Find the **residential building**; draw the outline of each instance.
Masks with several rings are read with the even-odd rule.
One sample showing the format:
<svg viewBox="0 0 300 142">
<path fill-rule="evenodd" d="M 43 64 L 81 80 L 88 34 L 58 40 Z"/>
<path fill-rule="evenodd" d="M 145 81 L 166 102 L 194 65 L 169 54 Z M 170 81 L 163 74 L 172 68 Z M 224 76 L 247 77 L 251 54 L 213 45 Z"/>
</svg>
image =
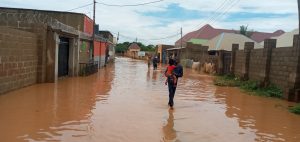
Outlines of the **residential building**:
<svg viewBox="0 0 300 142">
<path fill-rule="evenodd" d="M 127 53 L 127 57 L 128 56 L 135 59 L 138 58 L 138 52 L 142 50 L 141 49 L 138 44 L 134 42 L 135 43 L 133 43 L 129 46 L 126 55 Z"/>
<path fill-rule="evenodd" d="M 255 44 L 255 48 L 263 48 L 263 46 L 262 46 L 253 40 L 245 36 L 240 34 L 230 33 L 221 33 L 221 34 L 210 40 L 205 44 L 203 44 L 209 47 L 208 50 L 211 51 L 217 51 L 221 50 L 230 51 L 232 50 L 232 44 L 239 44 L 240 46 L 239 50 L 244 48 L 244 43 L 247 42 L 254 42 Z"/>
<path fill-rule="evenodd" d="M 167 61 L 167 57 L 168 59 L 167 54 L 167 49 L 174 48 L 174 47 L 173 45 L 169 45 L 159 44 L 158 46 L 157 44 L 156 51 L 156 55 L 158 56 L 159 60 L 161 63 L 165 63 L 166 65 Z"/>
<path fill-rule="evenodd" d="M 18 81 L 13 76 L 19 76 L 22 74 L 18 70 L 31 70 L 32 74 L 25 75 L 35 79 L 29 83 L 25 80 L 19 83 L 18 87 L 10 87 L 3 92 L 7 91 L 36 83 L 55 82 L 61 77 L 70 76 L 77 76 L 81 74 L 84 69 L 84 64 L 94 64 L 93 59 L 94 48 L 92 48 L 93 21 L 86 14 L 56 11 L 52 11 L 29 9 L 10 8 L 0 7 L 0 25 L 2 29 L 0 37 L 5 37 L 0 47 L 1 53 L 0 58 L 3 59 L 1 63 L 5 66 L 1 72 L 5 72 L 5 76 L 0 76 L 0 80 L 5 79 L 9 84 L 0 83 L 0 88 L 4 86 L 13 86 Z M 17 46 L 22 45 L 24 48 L 22 56 L 19 55 L 19 51 L 11 52 L 11 50 L 15 50 L 10 44 Z M 10 64 L 31 65 L 34 67 L 17 67 L 11 68 Z M 96 41 L 101 41 L 101 38 L 96 38 Z M 12 72 L 16 72 L 13 74 L 8 74 L 8 72 Z M 25 52 L 25 47 L 29 48 Z M 10 58 L 14 60 L 5 60 Z M 30 43 L 27 43 L 27 38 Z M 18 43 L 19 41 L 23 43 Z"/>
<path fill-rule="evenodd" d="M 294 34 L 295 35 L 299 34 L 299 29 L 296 29 L 290 32 L 285 33 L 280 36 L 272 38 L 272 39 L 276 39 L 277 41 L 276 46 L 278 47 L 276 48 L 283 47 L 293 47 Z"/>
<path fill-rule="evenodd" d="M 191 40 L 192 39 L 196 39 L 209 40 L 213 38 L 222 33 L 233 33 L 237 32 L 233 30 L 221 29 L 216 29 L 211 26 L 208 24 L 198 30 L 188 33 L 182 37 L 182 39 L 177 40 L 175 43 L 175 47 L 180 47 L 182 42 L 183 47 L 185 47 L 187 42 Z"/>
<path fill-rule="evenodd" d="M 202 43 L 206 41 L 204 40 L 210 40 L 219 35 L 222 33 L 239 33 L 239 31 L 237 30 L 221 29 L 217 29 L 208 24 L 207 24 L 198 30 L 188 33 L 182 37 L 182 39 L 177 40 L 175 43 L 175 47 L 180 47 L 182 42 L 182 46 L 185 47 L 187 42 L 198 42 Z M 260 32 L 251 32 L 250 35 L 251 35 L 250 38 L 256 42 L 259 43 L 263 42 L 264 40 L 272 37 L 276 37 L 281 35 L 285 32 L 281 30 L 278 30 L 272 33 Z M 203 41 L 195 41 L 195 39 L 198 39 Z"/>
</svg>

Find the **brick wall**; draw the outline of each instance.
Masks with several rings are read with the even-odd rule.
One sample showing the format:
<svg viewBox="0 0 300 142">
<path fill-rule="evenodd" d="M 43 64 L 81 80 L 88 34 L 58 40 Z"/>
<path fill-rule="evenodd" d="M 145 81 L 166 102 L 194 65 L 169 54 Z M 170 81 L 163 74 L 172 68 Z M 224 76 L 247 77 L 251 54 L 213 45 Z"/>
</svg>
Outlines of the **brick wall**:
<svg viewBox="0 0 300 142">
<path fill-rule="evenodd" d="M 244 72 L 243 71 L 243 66 L 245 63 L 245 55 L 244 50 L 238 50 L 237 52 L 236 50 L 236 54 L 235 67 L 234 74 L 238 76 L 243 76 Z"/>
<path fill-rule="evenodd" d="M 264 49 L 254 49 L 256 50 L 252 50 L 250 54 L 249 72 L 249 78 L 250 80 L 254 80 L 263 81 L 265 76 L 266 64 L 266 56 L 264 56 Z"/>
<path fill-rule="evenodd" d="M 38 48 L 37 44 L 38 44 L 36 35 L 32 33 L 18 30 L 9 28 L 0 27 L 0 93 L 2 93 L 19 88 L 33 84 L 37 83 L 38 55 Z"/>
<path fill-rule="evenodd" d="M 236 51 L 235 62 L 234 60 L 235 66 L 234 74 L 245 79 L 255 80 L 260 82 L 261 87 L 266 86 L 270 84 L 274 84 L 281 88 L 284 92 L 284 98 L 290 101 L 300 102 L 300 55 L 299 40 L 298 35 L 294 35 L 294 40 L 293 47 L 288 47 L 276 48 L 276 39 L 265 39 L 264 49 L 254 49 L 249 47 L 253 46 L 249 43 L 245 44 L 245 50 Z M 247 48 L 248 52 L 244 52 Z"/>
<path fill-rule="evenodd" d="M 288 86 L 288 81 L 292 74 L 297 72 L 297 65 L 298 61 L 297 48 L 288 47 L 284 48 L 279 48 L 273 49 L 272 56 L 271 66 L 270 73 L 270 81 L 275 84 L 279 86 L 283 89 L 287 88 Z"/>
<path fill-rule="evenodd" d="M 202 61 L 204 62 L 208 57 L 208 52 L 207 54 L 208 48 L 209 47 L 205 46 L 199 45 L 188 42 L 187 45 L 187 47 L 183 49 L 184 51 L 182 52 L 182 56 L 184 59 L 188 59 L 192 60 L 196 62 Z"/>
</svg>

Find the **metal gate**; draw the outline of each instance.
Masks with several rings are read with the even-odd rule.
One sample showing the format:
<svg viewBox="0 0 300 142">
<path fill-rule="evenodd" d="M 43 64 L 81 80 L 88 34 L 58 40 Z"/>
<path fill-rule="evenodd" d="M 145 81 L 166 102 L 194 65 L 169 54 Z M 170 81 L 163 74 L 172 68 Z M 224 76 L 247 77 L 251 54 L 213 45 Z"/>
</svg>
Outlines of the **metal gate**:
<svg viewBox="0 0 300 142">
<path fill-rule="evenodd" d="M 231 55 L 232 57 L 231 52 L 224 52 L 223 57 L 223 73 L 226 74 L 230 74 L 231 73 L 230 68 L 231 70 Z"/>
<path fill-rule="evenodd" d="M 60 37 L 59 51 L 58 58 L 58 77 L 66 76 L 68 75 L 69 59 L 69 40 L 68 38 Z"/>
</svg>

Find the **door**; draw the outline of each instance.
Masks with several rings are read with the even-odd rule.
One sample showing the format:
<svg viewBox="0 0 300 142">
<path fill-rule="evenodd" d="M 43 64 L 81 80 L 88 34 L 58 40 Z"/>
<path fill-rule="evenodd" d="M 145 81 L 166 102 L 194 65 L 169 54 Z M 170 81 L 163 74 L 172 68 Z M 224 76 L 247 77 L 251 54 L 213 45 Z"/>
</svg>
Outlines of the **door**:
<svg viewBox="0 0 300 142">
<path fill-rule="evenodd" d="M 224 52 L 223 57 L 223 73 L 226 74 L 230 74 L 231 60 L 231 52 Z"/>
<path fill-rule="evenodd" d="M 68 75 L 69 59 L 69 40 L 68 38 L 60 37 L 59 51 L 58 58 L 58 77 L 66 76 Z"/>
</svg>

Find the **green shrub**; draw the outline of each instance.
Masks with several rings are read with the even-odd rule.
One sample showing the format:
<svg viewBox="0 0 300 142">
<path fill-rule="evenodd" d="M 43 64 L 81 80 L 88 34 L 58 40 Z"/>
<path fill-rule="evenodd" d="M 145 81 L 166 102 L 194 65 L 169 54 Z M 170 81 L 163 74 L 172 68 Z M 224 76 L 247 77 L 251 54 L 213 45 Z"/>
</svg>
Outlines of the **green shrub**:
<svg viewBox="0 0 300 142">
<path fill-rule="evenodd" d="M 290 112 L 300 115 L 300 104 L 297 105 L 289 109 L 290 111 Z"/>
<path fill-rule="evenodd" d="M 254 95 L 270 97 L 281 98 L 283 97 L 283 91 L 275 85 L 272 84 L 266 87 L 261 88 L 260 86 L 259 88 L 259 82 L 255 81 L 250 81 L 252 80 L 246 81 L 242 81 L 238 78 L 234 76 L 230 75 L 226 75 L 224 76 L 217 76 L 214 81 L 214 84 L 218 86 L 224 86 L 235 87 L 239 87 L 244 90 L 248 92 L 253 92 Z"/>
<path fill-rule="evenodd" d="M 214 84 L 218 86 L 226 86 L 235 87 L 239 86 L 241 81 L 237 78 L 231 75 L 228 75 L 224 76 L 217 76 L 215 80 L 214 79 Z"/>
</svg>

